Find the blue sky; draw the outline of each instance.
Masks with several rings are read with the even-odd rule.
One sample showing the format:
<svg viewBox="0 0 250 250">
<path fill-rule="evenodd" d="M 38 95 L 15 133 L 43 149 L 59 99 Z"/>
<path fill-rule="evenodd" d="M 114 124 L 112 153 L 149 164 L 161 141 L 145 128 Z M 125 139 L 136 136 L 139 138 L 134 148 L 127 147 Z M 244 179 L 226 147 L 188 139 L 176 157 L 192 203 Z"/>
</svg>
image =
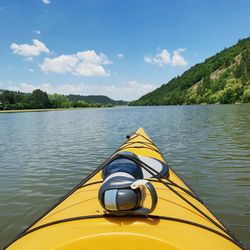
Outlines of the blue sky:
<svg viewBox="0 0 250 250">
<path fill-rule="evenodd" d="M 29 92 L 36 88 L 41 88 L 49 93 L 78 94 L 104 94 L 116 99 L 130 100 L 135 99 L 165 83 L 175 76 L 182 73 L 191 66 L 225 48 L 250 35 L 250 0 L 177 0 L 173 1 L 167 0 L 63 0 L 0 0 L 0 89 L 9 89 Z"/>
</svg>

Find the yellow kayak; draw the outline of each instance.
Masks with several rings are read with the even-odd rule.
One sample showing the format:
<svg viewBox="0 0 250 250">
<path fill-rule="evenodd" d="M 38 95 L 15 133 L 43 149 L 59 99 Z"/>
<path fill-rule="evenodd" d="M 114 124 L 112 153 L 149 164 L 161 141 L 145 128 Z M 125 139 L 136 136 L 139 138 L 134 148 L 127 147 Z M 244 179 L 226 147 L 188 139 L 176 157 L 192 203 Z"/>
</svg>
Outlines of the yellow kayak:
<svg viewBox="0 0 250 250">
<path fill-rule="evenodd" d="M 232 233 L 216 218 L 191 189 L 169 166 L 161 153 L 141 127 L 134 133 L 129 135 L 127 141 L 110 157 L 106 161 L 59 201 L 7 246 L 6 249 L 103 249 L 109 250 L 126 249 L 200 249 L 243 249 L 242 245 Z"/>
</svg>

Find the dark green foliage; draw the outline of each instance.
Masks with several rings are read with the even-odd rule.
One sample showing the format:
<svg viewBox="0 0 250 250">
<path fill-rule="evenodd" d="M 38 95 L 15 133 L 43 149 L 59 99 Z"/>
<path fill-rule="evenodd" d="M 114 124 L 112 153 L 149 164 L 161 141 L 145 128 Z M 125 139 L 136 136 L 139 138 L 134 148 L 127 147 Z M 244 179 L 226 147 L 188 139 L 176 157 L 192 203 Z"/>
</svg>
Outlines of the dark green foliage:
<svg viewBox="0 0 250 250">
<path fill-rule="evenodd" d="M 4 90 L 3 90 L 0 95 L 0 108 L 3 109 L 20 109 L 31 108 L 30 106 L 31 94 L 26 94 L 19 92 Z"/>
<path fill-rule="evenodd" d="M 248 48 L 248 49 L 242 52 L 242 55 L 241 62 L 236 68 L 234 74 L 236 78 L 242 78 L 243 81 L 246 81 L 250 79 L 250 48 Z"/>
<path fill-rule="evenodd" d="M 110 98 L 106 96 L 100 95 L 91 95 L 87 96 L 77 95 L 68 95 L 67 97 L 71 102 L 84 101 L 88 103 L 98 103 L 102 105 L 113 105 L 111 106 L 118 105 L 127 105 L 128 103 L 124 101 L 115 101 Z"/>
<path fill-rule="evenodd" d="M 189 104 L 212 103 L 224 103 L 247 102 L 249 101 L 250 68 L 250 38 L 239 40 L 237 44 L 229 48 L 227 48 L 213 56 L 207 59 L 202 63 L 197 64 L 185 72 L 180 76 L 176 77 L 152 92 L 145 95 L 139 99 L 130 103 L 129 105 L 164 105 Z"/>
<path fill-rule="evenodd" d="M 0 90 L 0 109 L 5 110 L 9 110 L 32 109 L 38 109 L 61 108 L 74 108 L 97 107 L 112 107 L 115 105 L 122 104 L 126 103 L 122 101 L 115 101 L 105 96 L 92 96 L 88 97 L 77 95 L 71 95 L 67 96 L 58 94 L 49 95 L 45 92 L 39 89 L 36 89 L 31 94 L 5 90 Z"/>
<path fill-rule="evenodd" d="M 244 89 L 244 91 L 242 96 L 242 100 L 245 104 L 246 103 L 250 102 L 250 85 L 248 85 L 248 87 Z"/>
<path fill-rule="evenodd" d="M 51 104 L 47 93 L 39 89 L 35 90 L 34 90 L 31 95 L 28 99 L 28 103 L 30 104 L 30 108 L 35 109 L 46 109 L 51 107 Z"/>
<path fill-rule="evenodd" d="M 49 99 L 51 103 L 51 107 L 54 108 L 69 108 L 71 106 L 67 97 L 64 95 L 56 94 L 54 94 L 49 96 Z"/>
</svg>

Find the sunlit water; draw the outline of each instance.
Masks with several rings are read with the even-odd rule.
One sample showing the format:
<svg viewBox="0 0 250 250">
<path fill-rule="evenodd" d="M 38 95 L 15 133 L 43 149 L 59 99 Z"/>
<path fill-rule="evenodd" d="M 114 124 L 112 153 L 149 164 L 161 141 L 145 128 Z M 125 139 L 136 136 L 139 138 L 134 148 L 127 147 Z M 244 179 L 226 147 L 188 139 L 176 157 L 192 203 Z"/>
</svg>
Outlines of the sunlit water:
<svg viewBox="0 0 250 250">
<path fill-rule="evenodd" d="M 52 112 L 0 114 L 0 237 L 2 246 L 13 238 L 30 223 L 101 163 L 124 141 L 127 134 L 142 126 L 158 146 L 170 164 L 193 188 L 212 210 L 233 232 L 243 242 L 250 248 L 250 105 L 212 105 L 210 106 L 187 106 L 114 108 L 104 109 L 87 109 L 72 111 L 60 111 Z"/>
</svg>

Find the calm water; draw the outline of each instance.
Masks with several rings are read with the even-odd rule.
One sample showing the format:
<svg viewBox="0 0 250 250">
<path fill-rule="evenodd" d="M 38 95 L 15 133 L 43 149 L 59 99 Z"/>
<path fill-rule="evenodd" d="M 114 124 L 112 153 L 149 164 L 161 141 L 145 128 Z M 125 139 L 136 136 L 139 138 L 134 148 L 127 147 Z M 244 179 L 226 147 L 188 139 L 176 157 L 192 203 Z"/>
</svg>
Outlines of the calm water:
<svg viewBox="0 0 250 250">
<path fill-rule="evenodd" d="M 99 109 L 89 109 L 69 111 L 30 113 L 0 114 L 0 232 L 1 246 L 10 240 L 49 207 L 58 199 L 107 158 L 125 139 L 126 135 L 142 125 L 158 146 L 174 169 L 188 182 L 206 203 L 216 214 L 246 245 L 250 248 L 250 105 L 212 105 L 210 106 L 186 106 L 121 108 Z"/>
</svg>

